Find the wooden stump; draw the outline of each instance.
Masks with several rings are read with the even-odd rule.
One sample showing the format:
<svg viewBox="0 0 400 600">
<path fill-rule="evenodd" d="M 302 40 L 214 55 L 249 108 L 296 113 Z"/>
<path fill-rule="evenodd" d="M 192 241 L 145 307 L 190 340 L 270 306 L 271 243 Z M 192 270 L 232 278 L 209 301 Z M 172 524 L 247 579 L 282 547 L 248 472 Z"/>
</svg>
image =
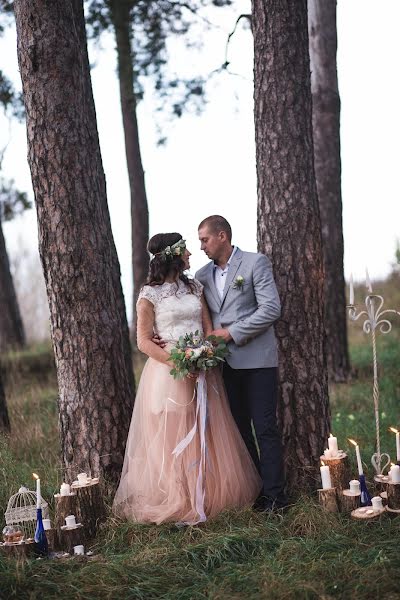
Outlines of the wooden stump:
<svg viewBox="0 0 400 600">
<path fill-rule="evenodd" d="M 349 490 L 343 490 L 341 494 L 339 494 L 341 510 L 344 512 L 351 512 L 360 506 L 361 498 L 361 494 L 355 494 Z"/>
<path fill-rule="evenodd" d="M 20 543 L 16 543 L 6 544 L 0 543 L 0 554 L 7 557 L 15 558 L 19 560 L 23 560 L 34 556 L 35 552 L 35 545 L 33 540 L 28 541 L 24 541 Z"/>
<path fill-rule="evenodd" d="M 50 529 L 45 530 L 45 533 L 47 538 L 49 551 L 53 552 L 55 548 L 56 534 L 56 529 L 52 528 Z"/>
<path fill-rule="evenodd" d="M 62 496 L 59 494 L 54 494 L 55 502 L 55 516 L 54 523 L 55 533 L 54 548 L 63 549 L 63 545 L 62 527 L 65 526 L 65 518 L 70 515 L 76 515 L 77 507 L 77 498 L 75 493 L 66 496 Z"/>
<path fill-rule="evenodd" d="M 395 484 L 389 483 L 387 486 L 387 505 L 389 509 L 396 510 L 400 510 L 400 484 Z"/>
<path fill-rule="evenodd" d="M 81 544 L 85 546 L 86 538 L 85 540 L 84 528 L 82 524 L 78 524 L 74 527 L 67 527 L 65 526 L 61 528 L 61 541 L 63 549 L 73 555 L 74 549 L 73 551 L 74 546 Z"/>
<path fill-rule="evenodd" d="M 339 509 L 337 499 L 336 488 L 330 488 L 328 489 L 318 489 L 318 494 L 319 502 L 324 509 L 328 512 L 338 512 Z"/>
<path fill-rule="evenodd" d="M 77 520 L 85 526 L 85 534 L 88 539 L 95 537 L 99 523 L 105 519 L 106 513 L 102 491 L 101 487 L 98 480 L 93 480 L 86 485 L 82 486 L 72 484 L 73 491 L 76 493 L 77 501 L 77 506 L 76 510 Z"/>
<path fill-rule="evenodd" d="M 386 506 L 387 506 L 387 501 L 388 495 L 387 497 L 387 492 L 386 490 L 380 493 L 380 497 L 382 498 L 383 505 Z"/>
<path fill-rule="evenodd" d="M 330 474 L 331 478 L 332 486 L 340 491 L 348 488 L 351 478 L 351 474 L 350 465 L 348 457 L 346 453 L 342 452 L 338 457 L 332 458 L 328 458 L 322 455 L 320 458 L 324 463 L 324 464 L 329 466 Z"/>
<path fill-rule="evenodd" d="M 358 508 L 351 512 L 351 517 L 357 520 L 372 521 L 378 520 L 385 512 L 386 514 L 386 509 L 384 508 L 378 511 L 373 511 L 372 507 L 368 507 Z"/>
</svg>

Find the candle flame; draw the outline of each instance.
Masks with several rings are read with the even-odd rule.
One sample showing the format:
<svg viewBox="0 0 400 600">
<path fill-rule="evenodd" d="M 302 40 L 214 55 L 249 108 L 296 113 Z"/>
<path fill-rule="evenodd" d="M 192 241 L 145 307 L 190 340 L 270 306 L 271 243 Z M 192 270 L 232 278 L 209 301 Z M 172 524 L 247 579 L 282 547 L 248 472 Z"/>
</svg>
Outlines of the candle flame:
<svg viewBox="0 0 400 600">
<path fill-rule="evenodd" d="M 348 441 L 351 443 L 355 446 L 356 446 L 358 445 L 356 441 L 352 439 L 348 438 Z"/>
<path fill-rule="evenodd" d="M 392 427 L 390 427 L 389 430 L 396 434 L 400 432 L 396 429 Z"/>
<path fill-rule="evenodd" d="M 333 435 L 331 432 L 329 436 L 331 439 L 333 436 Z"/>
<path fill-rule="evenodd" d="M 39 479 L 39 477 L 36 473 L 32 473 L 34 479 L 37 479 L 35 480 Z"/>
<path fill-rule="evenodd" d="M 396 465 L 393 463 L 391 463 L 391 467 L 395 467 Z"/>
<path fill-rule="evenodd" d="M 323 466 L 325 466 L 325 464 L 323 460 L 321 460 L 322 467 Z"/>
</svg>

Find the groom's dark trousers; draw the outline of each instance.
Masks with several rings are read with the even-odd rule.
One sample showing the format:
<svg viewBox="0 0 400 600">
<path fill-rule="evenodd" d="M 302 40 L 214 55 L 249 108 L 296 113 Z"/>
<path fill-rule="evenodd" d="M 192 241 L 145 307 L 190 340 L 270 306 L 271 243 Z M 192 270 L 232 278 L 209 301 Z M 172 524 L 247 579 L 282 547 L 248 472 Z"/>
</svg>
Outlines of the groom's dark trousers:
<svg viewBox="0 0 400 600">
<path fill-rule="evenodd" d="M 254 462 L 263 480 L 263 489 L 260 493 L 270 499 L 284 499 L 284 480 L 283 457 L 281 438 L 277 423 L 276 411 L 277 405 L 277 368 L 233 369 L 225 362 L 223 368 L 223 375 L 232 414 Z M 252 429 L 253 424 L 259 450 L 258 453 Z"/>
</svg>

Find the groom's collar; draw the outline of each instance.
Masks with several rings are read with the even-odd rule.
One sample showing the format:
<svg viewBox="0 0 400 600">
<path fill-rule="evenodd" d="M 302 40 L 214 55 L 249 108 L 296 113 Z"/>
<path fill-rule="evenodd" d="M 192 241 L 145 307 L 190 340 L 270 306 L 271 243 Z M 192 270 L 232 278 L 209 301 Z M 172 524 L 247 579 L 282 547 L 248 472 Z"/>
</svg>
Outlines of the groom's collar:
<svg viewBox="0 0 400 600">
<path fill-rule="evenodd" d="M 225 270 L 229 267 L 234 256 L 238 250 L 238 246 L 234 246 L 231 254 L 227 262 L 224 270 Z M 213 261 L 213 265 L 214 269 L 218 267 L 219 267 L 219 265 Z"/>
</svg>

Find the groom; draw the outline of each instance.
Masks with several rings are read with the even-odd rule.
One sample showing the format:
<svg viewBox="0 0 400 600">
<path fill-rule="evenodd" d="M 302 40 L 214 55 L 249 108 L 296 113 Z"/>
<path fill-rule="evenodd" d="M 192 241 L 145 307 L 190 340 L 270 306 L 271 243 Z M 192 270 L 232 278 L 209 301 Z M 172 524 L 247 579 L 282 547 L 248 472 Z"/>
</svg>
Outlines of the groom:
<svg viewBox="0 0 400 600">
<path fill-rule="evenodd" d="M 211 314 L 215 335 L 222 337 L 227 342 L 230 351 L 223 368 L 223 376 L 232 413 L 241 434 L 263 480 L 263 487 L 254 507 L 259 510 L 268 511 L 285 506 L 282 448 L 276 417 L 277 395 L 277 350 L 273 325 L 280 315 L 280 301 L 273 277 L 271 263 L 265 255 L 242 251 L 231 243 L 231 228 L 225 217 L 214 215 L 206 218 L 199 225 L 198 232 L 202 249 L 211 261 L 197 272 L 195 276 L 204 286 L 204 292 Z M 253 425 L 259 449 L 258 453 L 252 429 Z"/>
</svg>

